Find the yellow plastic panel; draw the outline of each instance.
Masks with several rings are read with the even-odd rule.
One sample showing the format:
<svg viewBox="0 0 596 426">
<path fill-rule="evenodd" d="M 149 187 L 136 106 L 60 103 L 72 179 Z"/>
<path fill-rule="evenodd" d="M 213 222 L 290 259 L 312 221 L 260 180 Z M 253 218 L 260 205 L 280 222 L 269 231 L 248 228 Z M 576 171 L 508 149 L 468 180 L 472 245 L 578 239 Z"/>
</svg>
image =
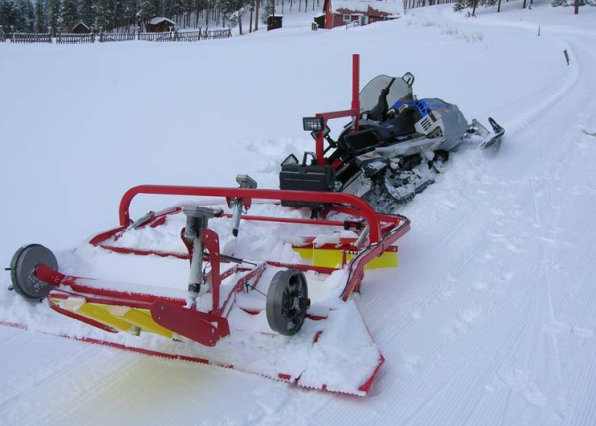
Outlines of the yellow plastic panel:
<svg viewBox="0 0 596 426">
<path fill-rule="evenodd" d="M 173 332 L 157 324 L 152 318 L 149 310 L 132 308 L 122 316 L 115 315 L 116 318 L 122 319 L 140 328 L 144 332 L 148 332 L 160 335 L 171 339 L 173 336 Z"/>
<path fill-rule="evenodd" d="M 341 265 L 343 252 L 340 250 L 316 248 L 294 248 L 294 251 L 298 252 L 304 259 L 313 259 L 313 264 L 314 266 L 335 268 Z M 398 267 L 398 253 L 388 251 L 369 262 L 365 269 L 390 268 L 394 268 Z M 346 259 L 348 262 L 353 258 L 353 254 L 347 254 Z"/>
<path fill-rule="evenodd" d="M 88 318 L 92 319 L 121 331 L 135 335 L 139 335 L 141 331 L 160 335 L 170 339 L 173 338 L 173 332 L 160 326 L 152 319 L 150 311 L 146 309 L 133 308 L 124 306 L 119 306 L 107 305 L 96 303 L 88 303 L 78 300 L 74 303 L 69 303 L 68 300 L 62 302 L 62 306 L 66 309 Z"/>
<path fill-rule="evenodd" d="M 76 313 L 95 320 L 119 330 L 135 335 L 140 335 L 140 329 L 134 325 L 126 321 L 117 318 L 110 314 L 110 313 L 106 306 L 97 304 L 84 303 L 75 311 Z"/>
</svg>

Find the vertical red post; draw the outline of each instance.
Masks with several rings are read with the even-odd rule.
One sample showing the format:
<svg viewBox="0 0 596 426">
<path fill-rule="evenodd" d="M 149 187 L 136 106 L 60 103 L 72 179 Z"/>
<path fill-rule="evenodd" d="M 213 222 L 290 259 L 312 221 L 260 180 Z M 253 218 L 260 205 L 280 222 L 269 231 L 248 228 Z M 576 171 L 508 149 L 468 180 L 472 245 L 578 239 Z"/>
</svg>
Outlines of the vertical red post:
<svg viewBox="0 0 596 426">
<path fill-rule="evenodd" d="M 359 102 L 359 78 L 360 72 L 359 65 L 360 63 L 359 58 L 359 54 L 353 54 L 353 70 L 352 93 L 352 102 L 351 109 L 355 111 L 355 130 L 358 131 L 359 129 L 360 103 Z"/>
<path fill-rule="evenodd" d="M 320 165 L 325 165 L 326 163 L 324 156 L 324 131 L 321 131 L 317 133 L 316 140 L 316 156 L 317 164 Z M 324 128 L 327 123 L 327 119 L 323 117 L 324 123 Z M 321 117 L 321 115 L 317 113 L 316 117 Z"/>
</svg>

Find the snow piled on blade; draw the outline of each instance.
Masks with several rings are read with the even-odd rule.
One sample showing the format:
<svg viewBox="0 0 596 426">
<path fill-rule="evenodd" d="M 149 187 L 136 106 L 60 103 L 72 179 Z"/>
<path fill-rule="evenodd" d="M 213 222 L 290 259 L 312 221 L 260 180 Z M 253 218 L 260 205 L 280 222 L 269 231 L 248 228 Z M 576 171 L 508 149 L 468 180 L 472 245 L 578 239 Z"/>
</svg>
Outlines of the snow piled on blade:
<svg viewBox="0 0 596 426">
<path fill-rule="evenodd" d="M 45 304 L 34 305 L 19 298 L 4 298 L 0 300 L 0 323 L 5 325 L 20 326 L 29 330 L 60 336 L 108 343 L 122 346 L 130 350 L 140 349 L 166 355 L 172 355 L 200 360 L 219 366 L 227 367 L 280 380 L 290 381 L 306 387 L 360 395 L 367 394 L 361 388 L 375 373 L 381 361 L 381 356 L 368 331 L 354 302 L 340 303 L 333 309 L 328 311 L 328 320 L 307 320 L 299 334 L 290 338 L 270 331 L 264 311 L 252 315 L 238 308 L 233 308 L 228 317 L 232 335 L 211 348 L 203 346 L 191 341 L 171 341 L 162 337 L 148 334 L 132 336 L 125 333 L 111 334 L 59 315 L 53 311 Z"/>
</svg>

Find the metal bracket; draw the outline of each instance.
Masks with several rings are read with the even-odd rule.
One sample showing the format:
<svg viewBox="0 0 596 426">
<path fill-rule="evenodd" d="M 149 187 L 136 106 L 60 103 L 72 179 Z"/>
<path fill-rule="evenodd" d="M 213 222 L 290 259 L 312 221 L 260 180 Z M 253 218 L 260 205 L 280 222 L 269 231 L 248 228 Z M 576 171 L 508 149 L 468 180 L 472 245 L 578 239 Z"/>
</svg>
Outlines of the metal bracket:
<svg viewBox="0 0 596 426">
<path fill-rule="evenodd" d="M 247 210 L 250 206 L 251 200 L 245 200 L 241 198 L 236 198 L 233 202 L 233 228 L 232 232 L 234 237 L 238 236 L 240 220 L 241 218 L 243 207 L 246 206 Z M 240 174 L 236 176 L 236 180 L 239 185 L 240 189 L 257 189 L 257 182 L 248 175 L 242 175 Z"/>
<path fill-rule="evenodd" d="M 193 305 L 199 294 L 200 286 L 203 281 L 203 277 L 202 266 L 204 250 L 201 238 L 204 230 L 207 229 L 209 219 L 220 216 L 224 212 L 220 209 L 214 209 L 203 207 L 191 206 L 193 207 L 183 207 L 182 210 L 187 217 L 185 230 L 183 236 L 189 242 L 191 259 L 191 264 L 188 289 L 189 297 Z"/>
</svg>

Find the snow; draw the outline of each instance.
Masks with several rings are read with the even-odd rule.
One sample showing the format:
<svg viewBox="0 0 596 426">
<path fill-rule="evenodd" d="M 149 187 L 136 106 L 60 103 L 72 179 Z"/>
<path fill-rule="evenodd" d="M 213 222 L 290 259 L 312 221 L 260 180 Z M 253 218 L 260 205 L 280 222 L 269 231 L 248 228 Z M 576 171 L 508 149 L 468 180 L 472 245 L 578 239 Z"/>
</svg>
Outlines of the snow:
<svg viewBox="0 0 596 426">
<path fill-rule="evenodd" d="M 165 22 L 169 23 L 173 25 L 175 25 L 177 24 L 173 21 L 167 18 L 163 17 L 155 17 L 150 20 L 150 24 L 152 25 L 156 25 L 160 23 Z"/>
<path fill-rule="evenodd" d="M 55 250 L 61 260 L 93 233 L 116 226 L 118 200 L 129 187 L 144 183 L 231 186 L 237 173 L 249 173 L 263 187 L 276 188 L 279 163 L 289 154 L 312 150 L 312 140 L 301 128 L 300 117 L 349 107 L 351 53 L 361 53 L 361 84 L 379 74 L 400 75 L 409 70 L 416 76 L 415 93 L 420 97 L 439 97 L 458 105 L 468 120 L 494 117 L 507 131 L 499 154 L 488 158 L 473 149 L 453 155 L 441 179 L 400 212 L 412 220 L 412 231 L 401 240 L 399 269 L 367 271 L 362 292 L 354 301 L 386 362 L 366 399 L 308 390 L 235 371 L 140 355 L 0 326 L 3 390 L 0 400 L 0 417 L 5 424 L 267 424 L 492 425 L 596 425 L 596 339 L 595 288 L 596 170 L 594 163 L 596 126 L 596 8 L 553 8 L 537 2 L 531 11 L 511 0 L 499 15 L 492 9 L 477 9 L 477 19 L 451 13 L 452 4 L 408 11 L 403 19 L 345 30 L 311 31 L 312 14 L 284 12 L 284 29 L 221 40 L 166 45 L 138 42 L 86 45 L 0 45 L 0 79 L 5 82 L 0 107 L 0 188 L 2 235 L 0 255 L 7 267 L 13 252 L 24 243 L 39 242 Z M 51 330 L 56 314 L 0 291 L 0 315 Z M 142 196 L 133 203 L 133 218 L 185 200 Z M 71 322 L 81 336 L 88 333 L 88 326 Z M 8 273 L 0 279 L 0 288 L 9 286 Z M 72 105 L 82 94 L 90 103 Z M 563 50 L 569 51 L 571 66 L 565 63 Z M 330 123 L 335 132 L 343 123 Z"/>
</svg>

